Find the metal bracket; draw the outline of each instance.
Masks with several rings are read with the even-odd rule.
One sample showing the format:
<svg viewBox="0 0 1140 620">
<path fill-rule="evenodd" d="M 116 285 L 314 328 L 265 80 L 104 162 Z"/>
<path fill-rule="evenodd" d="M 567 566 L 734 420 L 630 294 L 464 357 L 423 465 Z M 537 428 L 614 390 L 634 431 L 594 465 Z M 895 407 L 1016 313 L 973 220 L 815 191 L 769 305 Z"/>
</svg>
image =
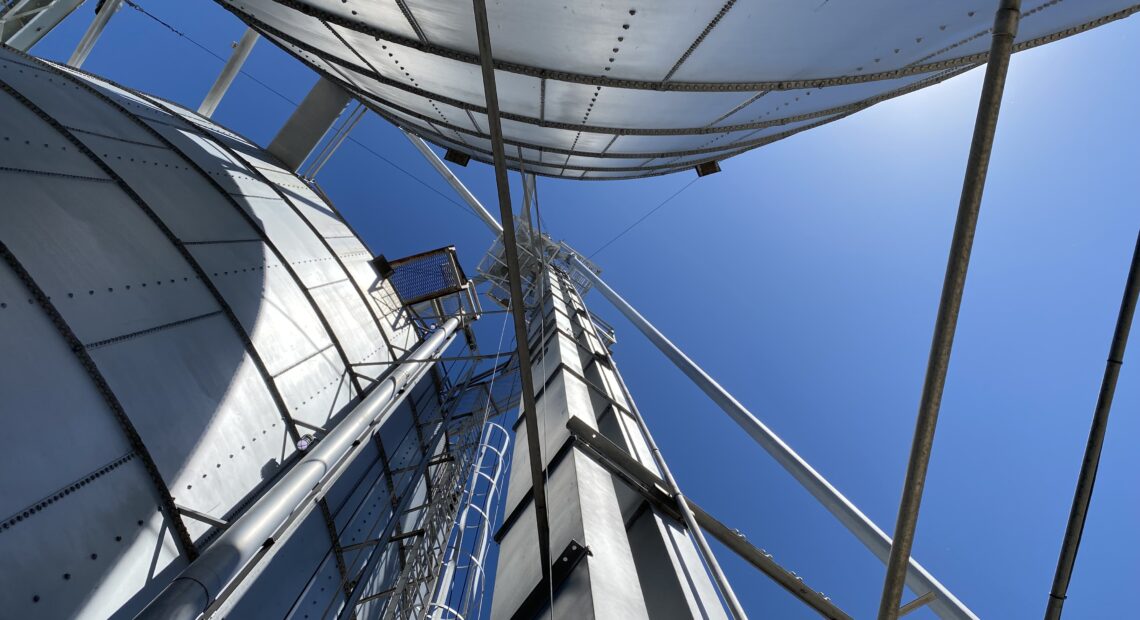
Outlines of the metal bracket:
<svg viewBox="0 0 1140 620">
<path fill-rule="evenodd" d="M 841 610 L 825 596 L 807 586 L 801 578 L 774 561 L 769 554 L 751 544 L 736 530 L 730 528 L 706 512 L 690 499 L 685 498 L 698 526 L 769 577 L 815 611 L 830 620 L 851 620 L 850 616 Z M 576 416 L 571 416 L 566 425 L 573 439 L 586 448 L 583 452 L 593 458 L 611 473 L 627 481 L 631 479 L 637 483 L 629 486 L 641 493 L 650 504 L 659 508 L 674 519 L 680 520 L 676 500 L 662 490 L 668 487 L 663 480 L 595 429 Z"/>
<path fill-rule="evenodd" d="M 175 503 L 175 507 L 179 514 L 209 525 L 213 527 L 224 529 L 228 527 L 229 523 L 224 520 L 218 519 L 209 515 Z"/>
<path fill-rule="evenodd" d="M 511 617 L 511 620 L 529 620 L 538 616 L 548 602 L 550 592 L 557 592 L 561 586 L 572 573 L 578 564 L 584 557 L 593 555 L 591 549 L 572 538 L 564 551 L 555 559 L 550 572 L 550 583 L 545 578 L 540 580 Z"/>
</svg>

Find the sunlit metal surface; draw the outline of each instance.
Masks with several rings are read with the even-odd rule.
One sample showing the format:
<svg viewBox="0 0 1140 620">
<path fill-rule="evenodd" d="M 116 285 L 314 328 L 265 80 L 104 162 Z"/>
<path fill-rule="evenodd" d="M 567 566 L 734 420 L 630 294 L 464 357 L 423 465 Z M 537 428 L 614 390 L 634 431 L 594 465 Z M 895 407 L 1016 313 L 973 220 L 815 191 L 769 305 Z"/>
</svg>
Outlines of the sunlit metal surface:
<svg viewBox="0 0 1140 620">
<path fill-rule="evenodd" d="M 419 339 L 389 285 L 377 278 L 369 252 L 325 200 L 247 140 L 183 108 L 120 88 L 105 81 L 4 48 L 0 50 L 0 181 L 4 195 L 0 218 L 0 341 L 6 354 L 0 360 L 0 411 L 9 437 L 0 474 L 0 617 L 130 617 L 217 536 L 219 523 L 232 523 L 296 457 L 296 440 L 310 432 L 319 439 L 354 403 L 358 389 L 382 373 L 395 348 L 408 349 Z M 374 464 L 382 453 L 397 468 L 422 456 L 410 405 L 402 407 L 359 467 L 351 466 L 351 481 L 327 494 L 331 520 L 365 529 L 388 513 L 357 509 L 368 497 L 386 493 Z M 285 551 L 295 566 L 307 563 L 284 610 L 300 601 L 323 558 L 339 546 L 316 511 L 313 535 Z M 423 416 L 440 394 L 429 380 L 411 390 Z M 336 587 L 319 596 L 323 605 L 336 598 Z M 278 598 L 283 581 L 262 592 Z"/>
<path fill-rule="evenodd" d="M 993 3 L 923 2 L 872 0 L 861 2 L 729 0 L 723 3 L 674 0 L 643 3 L 506 0 L 489 5 L 499 97 L 509 165 L 538 174 L 583 179 L 611 179 L 663 174 L 722 159 L 845 116 L 883 100 L 942 81 L 986 62 Z M 354 94 L 390 121 L 432 142 L 489 162 L 491 151 L 471 3 L 465 0 L 218 0 L 254 28 Z M 1035 0 L 1026 4 L 1017 50 L 1033 47 L 1133 14 L 1140 6 L 1127 0 Z"/>
</svg>

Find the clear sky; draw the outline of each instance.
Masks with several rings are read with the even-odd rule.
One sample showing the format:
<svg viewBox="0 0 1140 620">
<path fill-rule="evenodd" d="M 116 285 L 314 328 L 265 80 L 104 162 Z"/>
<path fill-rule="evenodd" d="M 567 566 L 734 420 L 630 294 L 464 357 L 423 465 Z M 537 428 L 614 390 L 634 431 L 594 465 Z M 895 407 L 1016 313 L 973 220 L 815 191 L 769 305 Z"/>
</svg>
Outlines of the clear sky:
<svg viewBox="0 0 1140 620">
<path fill-rule="evenodd" d="M 608 282 L 888 532 L 893 528 L 981 79 L 978 70 L 722 163 L 723 173 L 698 181 L 595 258 Z M 1013 57 L 914 550 L 918 560 L 984 619 L 1038 618 L 1043 614 L 1140 217 L 1140 65 L 1140 18 L 1135 17 Z M 874 617 L 884 567 L 595 293 L 587 303 L 620 330 L 614 356 L 682 486 L 694 499 L 857 618 Z M 454 243 L 471 272 L 492 238 L 396 130 L 371 116 L 353 133 L 369 150 L 348 143 L 317 178 L 373 249 L 393 257 Z M 1140 572 L 1140 343 L 1134 342 L 1122 372 L 1091 511 L 1066 608 L 1066 619 L 1132 617 Z M 84 68 L 196 108 L 222 62 L 141 14 L 126 8 L 112 22 Z M 691 172 L 640 182 L 539 181 L 540 206 L 550 233 L 589 254 L 691 180 Z M 142 6 L 223 58 L 245 27 L 211 2 L 142 0 Z M 265 144 L 292 109 L 293 105 L 243 75 L 214 118 Z M 748 612 L 755 618 L 817 618 L 752 568 L 721 549 L 719 555 Z M 288 99 L 299 102 L 316 76 L 262 40 L 245 69 Z M 90 1 L 32 51 L 65 60 L 91 15 Z M 492 169 L 476 162 L 459 174 L 496 213 Z"/>
</svg>

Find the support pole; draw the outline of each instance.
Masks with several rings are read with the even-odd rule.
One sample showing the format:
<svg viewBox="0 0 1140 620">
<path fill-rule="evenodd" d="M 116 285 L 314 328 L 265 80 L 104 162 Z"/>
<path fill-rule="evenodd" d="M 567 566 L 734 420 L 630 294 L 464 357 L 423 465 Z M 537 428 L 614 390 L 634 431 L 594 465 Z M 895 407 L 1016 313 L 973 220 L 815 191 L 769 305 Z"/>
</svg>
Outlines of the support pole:
<svg viewBox="0 0 1140 620">
<path fill-rule="evenodd" d="M 120 7 L 122 0 L 107 0 L 99 7 L 95 17 L 83 36 L 77 47 L 69 59 L 67 65 L 74 68 L 81 68 L 111 17 Z"/>
<path fill-rule="evenodd" d="M 435 153 L 424 140 L 402 129 L 404 134 L 408 139 L 421 153 L 436 170 L 440 174 L 483 221 L 495 236 L 503 234 L 503 228 L 490 212 L 486 208 L 468 189 Z M 504 218 L 504 222 L 509 220 Z"/>
<path fill-rule="evenodd" d="M 1104 441 L 1111 406 L 1140 292 L 1140 234 L 1138 236 L 1099 394 L 1087 444 L 1062 545 L 1045 615 L 1046 620 L 1060 620 L 1090 503 Z"/>
<path fill-rule="evenodd" d="M 250 27 L 245 32 L 235 47 L 229 58 L 199 107 L 198 113 L 208 118 L 212 116 L 220 102 L 237 76 L 259 38 L 259 34 Z"/>
<path fill-rule="evenodd" d="M 959 313 L 1007 72 L 1020 17 L 1020 0 L 1000 0 L 995 17 L 989 57 L 986 68 L 949 256 L 915 428 L 878 615 L 879 620 L 894 620 L 898 618 L 907 564 L 911 551 Z"/>
<path fill-rule="evenodd" d="M 473 0 L 473 6 L 479 49 L 484 90 L 499 202 L 504 248 L 508 269 L 509 289 L 520 375 L 522 382 L 523 413 L 527 435 L 529 463 L 541 566 L 542 582 L 549 583 L 551 573 L 549 527 L 543 475 L 544 465 L 541 452 L 541 436 L 538 424 L 535 391 L 532 373 L 518 253 L 499 111 L 490 37 L 485 0 Z"/>
<path fill-rule="evenodd" d="M 734 421 L 744 430 L 873 553 L 883 561 L 887 560 L 892 540 L 850 501 L 816 471 L 798 454 L 681 351 L 575 255 L 569 261 L 680 370 Z M 911 559 L 906 573 L 909 587 L 920 594 L 933 590 L 939 598 L 930 605 L 941 618 L 978 620 L 974 614 L 916 561 Z"/>
<path fill-rule="evenodd" d="M 343 470 L 342 465 L 361 443 L 361 438 L 371 434 L 405 397 L 414 383 L 427 372 L 429 366 L 420 362 L 437 358 L 451 342 L 462 321 L 452 317 L 436 329 L 416 347 L 406 363 L 393 369 L 342 421 L 317 443 L 240 517 L 229 524 L 228 528 L 150 602 L 136 618 L 140 620 L 194 620 L 204 613 L 218 598 L 232 581 L 241 577 L 247 567 L 263 550 L 280 541 L 279 537 L 316 505 L 323 492 Z"/>
<path fill-rule="evenodd" d="M 348 138 L 350 134 L 367 113 L 367 108 L 362 104 L 358 102 L 355 107 L 345 118 L 343 123 L 333 133 L 322 148 L 318 151 L 316 156 L 310 159 L 307 167 L 300 175 L 304 180 L 312 181 L 340 147 Z"/>
</svg>

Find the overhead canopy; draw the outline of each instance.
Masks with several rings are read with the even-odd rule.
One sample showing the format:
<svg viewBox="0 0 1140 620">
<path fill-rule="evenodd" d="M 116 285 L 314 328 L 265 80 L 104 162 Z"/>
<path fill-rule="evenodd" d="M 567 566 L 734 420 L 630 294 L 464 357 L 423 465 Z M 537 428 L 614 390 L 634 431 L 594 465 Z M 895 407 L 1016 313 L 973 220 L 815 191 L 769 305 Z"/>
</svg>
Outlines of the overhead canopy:
<svg viewBox="0 0 1140 620">
<path fill-rule="evenodd" d="M 588 179 L 619 179 L 670 173 L 707 161 L 723 159 L 848 115 L 880 101 L 931 85 L 984 63 L 997 0 L 859 0 L 729 0 L 725 3 L 687 0 L 497 0 L 488 9 L 508 164 L 541 175 Z M 438 145 L 490 162 L 491 154 L 471 0 L 218 0 L 266 36 L 354 94 L 386 119 Z M 1023 51 L 1133 14 L 1140 6 L 1127 0 L 1026 0 L 1016 49 Z"/>
</svg>

